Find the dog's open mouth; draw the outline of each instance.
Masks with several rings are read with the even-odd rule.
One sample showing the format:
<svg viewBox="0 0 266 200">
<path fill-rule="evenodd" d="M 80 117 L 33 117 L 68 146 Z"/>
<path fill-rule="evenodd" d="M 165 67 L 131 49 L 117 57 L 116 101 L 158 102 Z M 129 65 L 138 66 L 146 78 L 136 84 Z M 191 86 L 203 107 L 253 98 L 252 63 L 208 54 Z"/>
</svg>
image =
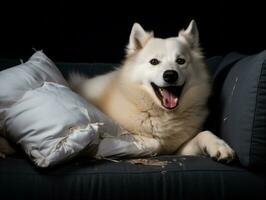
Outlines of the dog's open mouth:
<svg viewBox="0 0 266 200">
<path fill-rule="evenodd" d="M 152 82 L 151 84 L 154 90 L 156 95 L 160 100 L 163 107 L 170 110 L 175 108 L 178 106 L 180 95 L 181 95 L 184 84 L 181 86 L 176 86 L 160 87 L 155 84 Z"/>
</svg>

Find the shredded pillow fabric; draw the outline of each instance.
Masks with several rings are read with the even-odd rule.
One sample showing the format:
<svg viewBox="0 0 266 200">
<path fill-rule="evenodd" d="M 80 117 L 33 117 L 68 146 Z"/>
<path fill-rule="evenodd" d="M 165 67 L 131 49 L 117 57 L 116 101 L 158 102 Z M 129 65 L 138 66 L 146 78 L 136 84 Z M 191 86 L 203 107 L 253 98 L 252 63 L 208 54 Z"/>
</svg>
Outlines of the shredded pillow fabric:
<svg viewBox="0 0 266 200">
<path fill-rule="evenodd" d="M 20 145 L 37 166 L 42 167 L 48 167 L 69 159 L 77 155 L 82 151 L 86 152 L 89 155 L 97 158 L 110 157 L 118 157 L 146 155 L 152 154 L 147 150 L 141 149 L 135 142 L 133 137 L 87 101 L 69 89 L 68 85 L 61 73 L 53 62 L 41 51 L 38 51 L 26 62 L 0 72 L 0 128 L 5 137 L 15 143 Z"/>
</svg>

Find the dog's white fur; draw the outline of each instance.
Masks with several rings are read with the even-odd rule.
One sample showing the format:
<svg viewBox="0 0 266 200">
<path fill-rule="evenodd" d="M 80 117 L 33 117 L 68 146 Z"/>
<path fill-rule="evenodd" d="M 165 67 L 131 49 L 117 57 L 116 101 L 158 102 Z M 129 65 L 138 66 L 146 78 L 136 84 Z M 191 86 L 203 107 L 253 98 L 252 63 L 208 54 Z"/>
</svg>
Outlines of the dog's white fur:
<svg viewBox="0 0 266 200">
<path fill-rule="evenodd" d="M 72 88 L 126 129 L 132 133 L 137 140 L 145 144 L 146 147 L 158 154 L 168 154 L 179 153 L 185 155 L 192 155 L 207 154 L 218 159 L 232 160 L 234 156 L 234 151 L 223 141 L 208 131 L 200 132 L 204 121 L 208 113 L 207 106 L 207 101 L 210 94 L 210 81 L 201 51 L 199 45 L 198 30 L 195 21 L 191 21 L 187 29 L 180 31 L 178 37 L 174 37 L 165 39 L 155 38 L 152 32 L 147 32 L 137 23 L 134 24 L 130 35 L 126 58 L 122 65 L 115 71 L 89 79 L 78 75 L 72 75 L 70 81 Z M 164 87 L 168 85 L 164 80 L 162 74 L 167 70 L 175 70 L 178 74 L 178 81 L 174 84 L 179 85 L 185 84 L 179 101 L 179 105 L 174 109 L 169 110 L 163 107 L 151 85 L 151 81 L 160 87 Z M 178 65 L 176 62 L 177 57 L 183 58 L 187 61 L 182 65 Z M 151 65 L 149 61 L 154 58 L 158 59 L 161 62 L 155 66 Z"/>
</svg>

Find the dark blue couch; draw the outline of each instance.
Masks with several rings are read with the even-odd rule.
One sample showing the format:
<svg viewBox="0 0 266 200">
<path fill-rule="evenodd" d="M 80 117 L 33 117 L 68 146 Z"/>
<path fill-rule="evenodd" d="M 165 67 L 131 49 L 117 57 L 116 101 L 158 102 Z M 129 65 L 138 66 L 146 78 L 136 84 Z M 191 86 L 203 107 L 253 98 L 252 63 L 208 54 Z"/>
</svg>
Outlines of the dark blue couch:
<svg viewBox="0 0 266 200">
<path fill-rule="evenodd" d="M 227 78 L 234 67 L 245 56 L 234 55 L 230 57 L 217 56 L 207 60 L 214 78 L 214 91 L 210 103 L 212 111 L 210 115 L 210 119 L 206 122 L 206 127 L 214 131 L 229 142 L 240 156 L 237 160 L 230 164 L 225 164 L 216 162 L 206 157 L 196 157 L 169 155 L 170 156 L 159 156 L 155 159 L 166 160 L 170 163 L 163 167 L 159 166 L 132 165 L 125 160 L 118 162 L 113 162 L 104 160 L 98 161 L 87 158 L 76 158 L 68 162 L 49 169 L 40 169 L 34 166 L 24 154 L 20 153 L 0 160 L 0 199 L 4 200 L 25 199 L 61 199 L 65 200 L 70 199 L 89 199 L 93 200 L 102 199 L 163 199 L 167 200 L 174 199 L 246 199 L 266 199 L 266 171 L 263 163 L 256 167 L 256 165 L 246 165 L 241 160 L 242 152 L 234 138 L 231 140 L 227 134 L 223 133 L 224 129 L 229 130 L 221 125 L 221 116 L 226 108 L 226 100 L 222 99 L 226 97 L 226 90 L 223 88 L 225 83 L 230 82 Z M 100 74 L 113 69 L 115 65 L 107 64 L 65 63 L 56 63 L 65 76 L 71 71 L 80 71 L 89 75 Z M 1 70 L 19 63 L 19 60 L 12 60 L 0 59 L 0 66 Z M 258 154 L 263 161 L 264 152 L 264 147 Z M 263 134 L 261 139 L 264 140 Z"/>
</svg>

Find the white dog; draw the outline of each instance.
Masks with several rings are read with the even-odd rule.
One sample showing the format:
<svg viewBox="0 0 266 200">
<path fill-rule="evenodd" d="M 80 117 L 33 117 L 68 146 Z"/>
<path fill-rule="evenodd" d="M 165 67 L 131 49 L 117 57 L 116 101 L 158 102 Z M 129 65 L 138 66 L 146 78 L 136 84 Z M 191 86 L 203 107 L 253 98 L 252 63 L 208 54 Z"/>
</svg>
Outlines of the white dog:
<svg viewBox="0 0 266 200">
<path fill-rule="evenodd" d="M 208 113 L 207 106 L 207 101 L 210 94 L 210 82 L 205 63 L 199 45 L 198 30 L 195 21 L 192 21 L 186 30 L 180 31 L 178 37 L 174 37 L 165 39 L 155 38 L 151 32 L 146 32 L 139 24 L 135 23 L 132 29 L 127 50 L 126 58 L 121 66 L 115 71 L 89 79 L 78 75 L 72 75 L 70 81 L 72 88 L 126 129 L 131 132 L 134 137 L 153 152 L 157 154 L 169 154 L 178 153 L 184 155 L 193 155 L 206 154 L 215 159 L 230 161 L 234 158 L 234 151 L 222 140 L 217 137 L 209 131 L 205 131 L 201 132 L 203 123 Z"/>
<path fill-rule="evenodd" d="M 140 144 L 151 151 L 155 154 L 169 154 L 178 153 L 184 155 L 195 155 L 206 154 L 215 159 L 230 161 L 234 158 L 235 153 L 225 142 L 217 137 L 209 131 L 205 131 L 201 132 L 202 125 L 208 113 L 207 106 L 207 101 L 210 94 L 210 81 L 199 45 L 198 30 L 195 22 L 193 20 L 187 29 L 179 32 L 179 36 L 165 39 L 155 38 L 152 33 L 145 31 L 138 23 L 134 24 L 130 36 L 126 58 L 123 65 L 115 71 L 110 73 L 89 79 L 78 75 L 73 75 L 70 80 L 72 88 L 88 100 L 130 132 Z M 4 155 L 13 153 L 14 151 L 4 138 L 0 137 L 0 157 L 4 157 Z"/>
</svg>

